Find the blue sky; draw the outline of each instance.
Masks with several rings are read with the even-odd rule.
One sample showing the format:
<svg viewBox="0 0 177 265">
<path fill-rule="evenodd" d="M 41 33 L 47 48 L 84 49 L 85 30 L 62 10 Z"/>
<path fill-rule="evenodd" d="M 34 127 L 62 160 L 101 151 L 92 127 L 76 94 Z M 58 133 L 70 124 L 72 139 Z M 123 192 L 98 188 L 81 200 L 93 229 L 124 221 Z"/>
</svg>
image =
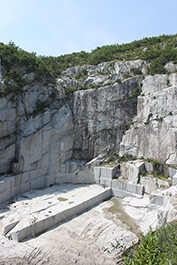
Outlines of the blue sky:
<svg viewBox="0 0 177 265">
<path fill-rule="evenodd" d="M 16 45 L 25 50 L 31 52 L 35 52 L 39 55 L 51 56 L 58 56 L 62 54 L 66 54 L 83 50 L 89 52 L 99 46 L 100 47 L 104 45 L 127 43 L 147 37 L 158 36 L 164 34 L 177 34 L 177 0 L 100 0 L 8 0 L 0 0 L 0 42 L 7 44 L 10 40 L 14 41 Z"/>
</svg>

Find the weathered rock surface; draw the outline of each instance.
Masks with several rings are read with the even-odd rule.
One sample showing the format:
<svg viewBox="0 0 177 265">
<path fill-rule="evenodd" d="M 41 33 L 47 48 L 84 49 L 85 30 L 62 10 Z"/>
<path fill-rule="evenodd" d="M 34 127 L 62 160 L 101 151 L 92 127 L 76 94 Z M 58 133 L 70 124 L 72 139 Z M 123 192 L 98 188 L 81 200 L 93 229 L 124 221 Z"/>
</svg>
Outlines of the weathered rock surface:
<svg viewBox="0 0 177 265">
<path fill-rule="evenodd" d="M 73 122 L 71 110 L 67 104 L 63 104 L 60 95 L 59 96 L 51 85 L 45 86 L 35 82 L 33 85 L 24 87 L 21 95 L 14 96 L 11 94 L 6 97 L 0 97 L 0 104 L 0 174 L 4 174 L 10 171 L 18 176 L 11 177 L 15 182 L 6 189 L 1 190 L 1 202 L 2 202 L 20 193 L 28 190 L 50 185 L 55 183 L 55 180 L 61 169 L 61 164 L 63 164 L 72 157 L 73 143 Z M 8 182 L 5 175 L 1 180 L 1 184 Z M 52 93 L 55 93 L 55 98 L 53 98 Z"/>
<path fill-rule="evenodd" d="M 131 153 L 137 157 L 154 158 L 159 160 L 163 163 L 176 164 L 177 160 L 176 155 L 176 141 L 177 115 L 176 111 L 177 97 L 177 74 L 171 74 L 170 76 L 164 75 L 147 76 L 143 82 L 142 91 L 142 95 L 138 97 L 138 101 L 137 116 L 134 120 L 134 125 L 126 132 L 120 145 L 120 155 L 122 156 L 127 153 Z M 167 86 L 168 81 L 170 86 Z"/>
<path fill-rule="evenodd" d="M 12 240 L 9 241 L 6 237 L 0 236 L 0 260 L 3 262 L 15 262 L 11 264 L 19 264 L 20 260 L 24 264 L 69 264 L 75 264 L 73 263 L 82 264 L 117 264 L 117 255 L 120 251 L 120 249 L 115 247 L 119 241 L 123 246 L 129 247 L 132 243 L 132 241 L 137 242 L 138 238 L 135 233 L 131 231 L 132 227 L 131 228 L 132 223 L 123 223 L 117 216 L 118 212 L 113 214 L 109 209 L 114 206 L 114 201 L 106 201 L 72 219 L 68 220 L 60 225 L 35 238 L 33 238 L 25 242 L 18 243 Z M 122 209 L 121 211 L 121 215 L 126 215 Z"/>
<path fill-rule="evenodd" d="M 136 107 L 134 103 L 134 99 L 131 96 L 134 90 L 142 79 L 141 77 L 136 77 L 125 80 L 121 83 L 116 83 L 112 85 L 96 89 L 92 89 L 84 91 L 76 91 L 70 101 L 73 116 L 74 130 L 74 158 L 88 158 L 95 157 L 101 153 L 106 152 L 112 152 L 117 150 L 122 137 L 125 124 L 129 123 L 131 118 L 136 112 Z"/>
<path fill-rule="evenodd" d="M 142 76 L 133 77 L 121 82 L 116 82 L 117 77 L 121 73 L 120 78 L 128 71 L 130 72 L 131 67 L 136 67 L 145 72 L 146 64 L 142 61 L 138 60 L 134 62 L 120 62 L 104 63 L 97 66 L 87 66 L 70 68 L 62 73 L 61 78 L 57 80 L 56 90 L 52 84 L 31 83 L 33 84 L 24 86 L 21 94 L 15 95 L 11 94 L 5 97 L 0 97 L 0 174 L 10 173 L 19 174 L 21 179 L 25 179 L 25 185 L 18 187 L 14 193 L 9 190 L 9 193 L 17 195 L 21 191 L 67 181 L 77 181 L 81 182 L 82 177 L 80 172 L 83 167 L 79 162 L 70 162 L 70 158 L 89 159 L 98 156 L 101 152 L 106 152 L 116 151 L 123 135 L 124 125 L 129 123 L 131 118 L 136 112 L 135 99 L 132 94 L 143 78 Z M 84 91 L 77 91 L 72 95 L 70 95 L 70 100 L 65 101 L 65 90 L 71 86 L 80 88 L 82 85 L 96 84 L 101 86 L 106 84 L 112 80 L 112 85 Z M 76 74 L 84 69 L 88 69 L 87 77 L 85 81 L 81 78 L 78 80 L 75 79 Z M 86 166 L 88 172 L 84 182 L 89 183 L 93 183 L 93 176 L 90 172 L 89 166 Z M 34 78 L 33 72 L 25 78 Z M 7 198 L 7 194 L 1 197 Z M 98 74 L 99 71 L 105 74 Z M 124 68 L 120 70 L 122 64 Z M 108 71 L 111 67 L 112 72 Z"/>
<path fill-rule="evenodd" d="M 131 153 L 138 157 L 148 157 L 172 164 L 176 164 L 176 130 L 177 124 L 176 101 L 176 94 L 177 74 L 148 76 L 143 80 L 143 76 L 133 76 L 133 69 L 141 70 L 145 75 L 147 63 L 140 60 L 124 62 L 113 61 L 93 66 L 72 67 L 63 72 L 57 82 L 56 88 L 51 84 L 42 84 L 34 82 L 30 85 L 23 87 L 21 95 L 12 96 L 13 94 L 0 98 L 0 174 L 5 174 L 11 171 L 16 177 L 11 176 L 15 184 L 12 191 L 12 185 L 7 184 L 8 189 L 1 188 L 3 201 L 11 197 L 28 190 L 58 183 L 68 182 L 93 183 L 94 179 L 92 168 L 93 164 L 87 164 L 76 159 L 90 159 L 104 152 L 110 153 L 118 150 L 120 145 L 120 155 Z M 136 101 L 135 88 L 142 82 L 142 94 L 138 99 L 138 114 L 134 119 L 134 125 L 125 134 L 122 142 L 122 136 L 129 125 L 132 117 L 136 114 Z M 78 90 L 69 96 L 69 98 L 65 97 L 65 93 L 69 87 L 74 87 Z M 136 185 L 137 181 L 133 176 L 134 167 L 132 164 L 132 177 L 131 181 Z M 6 187 L 6 174 L 2 179 L 2 187 Z M 123 79 L 127 73 L 133 77 L 124 80 Z M 32 73 L 25 77 L 35 78 Z M 84 86 L 92 89 L 80 90 Z"/>
</svg>

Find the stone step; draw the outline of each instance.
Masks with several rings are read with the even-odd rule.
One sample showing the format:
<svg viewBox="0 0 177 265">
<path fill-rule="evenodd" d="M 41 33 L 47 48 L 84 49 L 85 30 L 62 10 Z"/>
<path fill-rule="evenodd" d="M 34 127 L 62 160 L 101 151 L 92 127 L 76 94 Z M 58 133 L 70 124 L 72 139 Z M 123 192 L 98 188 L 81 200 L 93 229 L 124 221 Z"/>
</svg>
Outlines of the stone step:
<svg viewBox="0 0 177 265">
<path fill-rule="evenodd" d="M 28 171 L 26 173 L 15 175 L 5 175 L 0 178 L 0 204 L 1 204 L 10 200 L 15 196 L 16 196 L 32 189 L 36 189 L 39 188 L 44 187 L 45 183 L 45 178 L 44 176 L 36 178 L 33 178 Z"/>
<path fill-rule="evenodd" d="M 87 185 L 81 184 L 77 185 L 71 184 L 67 184 L 65 185 L 54 185 L 53 187 L 32 191 L 26 193 L 22 196 L 18 197 L 16 201 L 11 204 L 7 207 L 10 211 L 4 209 L 0 210 L 0 231 L 2 235 L 6 234 L 6 236 L 10 238 L 19 242 L 29 237 L 34 237 L 50 228 L 71 217 L 80 213 L 90 207 L 102 201 L 111 197 L 111 187 L 104 188 L 95 184 L 96 185 Z"/>
<path fill-rule="evenodd" d="M 124 180 L 114 179 L 112 181 L 112 190 L 116 189 L 119 190 L 126 192 L 130 194 L 136 194 L 142 196 L 144 192 L 144 186 L 139 184 L 133 184 L 132 182 Z"/>
</svg>

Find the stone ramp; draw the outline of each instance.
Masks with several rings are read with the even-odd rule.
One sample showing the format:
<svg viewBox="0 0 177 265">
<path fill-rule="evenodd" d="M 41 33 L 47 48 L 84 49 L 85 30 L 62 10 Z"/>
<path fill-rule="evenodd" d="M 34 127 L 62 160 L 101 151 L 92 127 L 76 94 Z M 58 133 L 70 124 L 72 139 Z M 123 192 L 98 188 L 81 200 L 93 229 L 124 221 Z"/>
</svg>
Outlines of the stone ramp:
<svg viewBox="0 0 177 265">
<path fill-rule="evenodd" d="M 12 239 L 17 241 L 21 241 L 26 238 L 30 237 L 34 237 L 50 228 L 71 217 L 80 213 L 90 207 L 110 197 L 111 195 L 111 188 L 109 187 L 104 188 L 98 185 L 70 184 L 65 184 L 61 185 L 55 185 L 48 188 L 44 188 L 27 192 L 17 197 L 12 201 L 7 204 L 2 205 L 0 211 L 0 233 Z"/>
</svg>

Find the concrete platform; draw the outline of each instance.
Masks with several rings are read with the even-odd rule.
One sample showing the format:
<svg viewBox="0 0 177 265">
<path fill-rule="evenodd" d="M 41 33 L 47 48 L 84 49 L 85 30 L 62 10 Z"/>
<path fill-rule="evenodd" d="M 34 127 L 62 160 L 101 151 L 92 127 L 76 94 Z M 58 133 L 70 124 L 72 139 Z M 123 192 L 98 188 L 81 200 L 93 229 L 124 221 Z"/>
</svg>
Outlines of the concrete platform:
<svg viewBox="0 0 177 265">
<path fill-rule="evenodd" d="M 35 236 L 60 223 L 60 222 L 80 213 L 91 206 L 108 198 L 111 196 L 111 188 L 109 187 L 104 188 L 95 184 L 96 185 L 72 184 L 65 184 L 61 185 L 55 185 L 48 188 L 44 188 L 27 192 L 17 197 L 11 202 L 9 204 L 5 204 L 0 207 L 0 234 L 19 242 L 26 238 Z"/>
</svg>

